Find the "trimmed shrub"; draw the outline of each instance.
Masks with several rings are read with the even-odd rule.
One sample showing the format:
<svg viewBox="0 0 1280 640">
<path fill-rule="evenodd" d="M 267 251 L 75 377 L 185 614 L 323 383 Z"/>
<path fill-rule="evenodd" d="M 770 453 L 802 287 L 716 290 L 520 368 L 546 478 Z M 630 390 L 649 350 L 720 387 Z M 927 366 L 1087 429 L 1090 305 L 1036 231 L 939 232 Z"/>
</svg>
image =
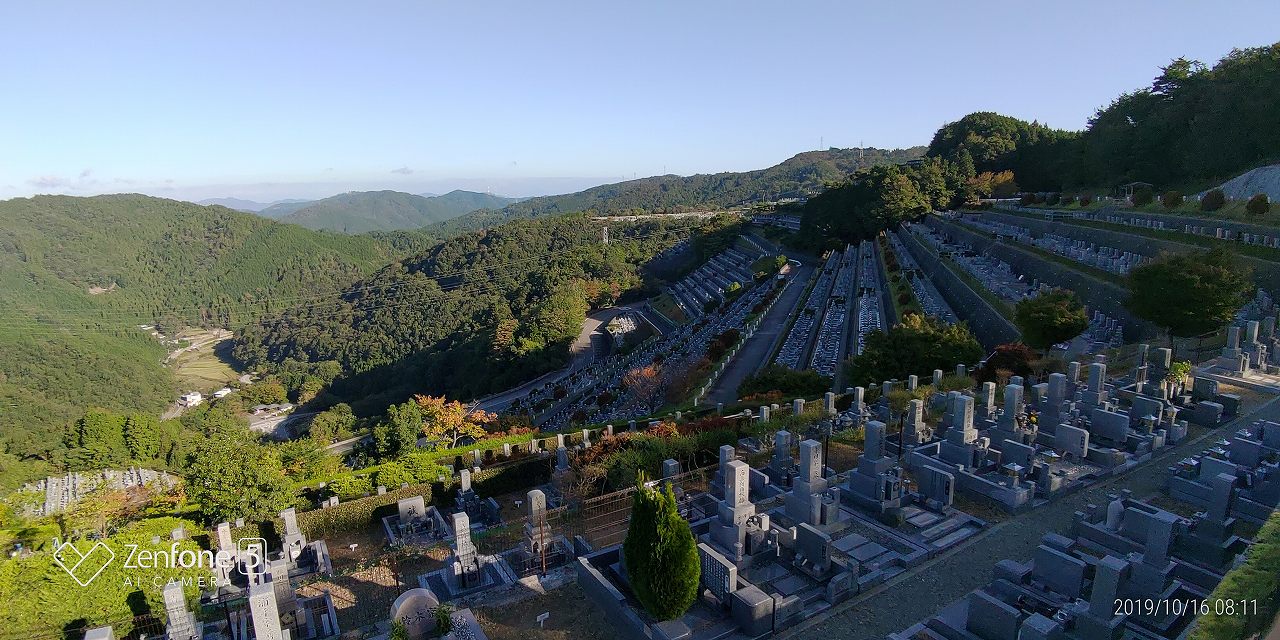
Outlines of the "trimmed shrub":
<svg viewBox="0 0 1280 640">
<path fill-rule="evenodd" d="M 1222 189 L 1217 188 L 1207 191 L 1200 201 L 1199 207 L 1201 211 L 1206 212 L 1216 211 L 1222 208 L 1225 204 L 1225 195 Z"/>
<path fill-rule="evenodd" d="M 1246 554 L 1245 562 L 1227 573 L 1206 601 L 1212 603 L 1236 603 L 1231 609 L 1210 606 L 1208 612 L 1200 617 L 1190 636 L 1191 640 L 1230 640 L 1253 637 L 1264 634 L 1273 621 L 1280 606 L 1280 511 L 1274 511 L 1260 530 Z M 1256 600 L 1256 605 L 1245 607 L 1246 602 L 1252 604 Z"/>
<path fill-rule="evenodd" d="M 380 466 L 374 477 L 374 484 L 389 488 L 396 488 L 403 484 L 412 484 L 416 479 L 413 473 L 408 470 L 405 466 L 398 462 L 388 462 Z"/>
<path fill-rule="evenodd" d="M 370 478 L 364 475 L 352 475 L 338 478 L 327 484 L 327 489 L 341 500 L 349 500 L 359 498 L 373 491 L 373 484 Z"/>
<path fill-rule="evenodd" d="M 1150 204 L 1154 201 L 1155 195 L 1153 189 L 1147 187 L 1143 187 L 1133 191 L 1131 198 L 1134 206 L 1144 206 Z"/>
<path fill-rule="evenodd" d="M 1249 199 L 1246 205 L 1247 212 L 1253 215 L 1263 215 L 1269 212 L 1270 208 L 1270 203 L 1267 195 L 1261 193 L 1255 195 Z"/>
<path fill-rule="evenodd" d="M 1081 207 L 1088 206 L 1092 204 L 1093 200 L 1092 195 L 1081 195 L 1078 197 L 1078 201 Z"/>
<path fill-rule="evenodd" d="M 1171 190 L 1164 193 L 1161 198 L 1161 202 L 1164 207 L 1171 210 L 1176 208 L 1184 202 L 1184 197 L 1182 193 L 1176 190 Z"/>
<path fill-rule="evenodd" d="M 700 576 L 700 564 L 695 541 L 688 523 L 678 513 L 675 498 L 669 485 L 656 489 L 644 486 L 641 474 L 633 501 L 631 519 L 623 546 L 626 569 L 634 592 L 648 613 L 661 622 L 681 617 L 697 599 Z"/>
</svg>

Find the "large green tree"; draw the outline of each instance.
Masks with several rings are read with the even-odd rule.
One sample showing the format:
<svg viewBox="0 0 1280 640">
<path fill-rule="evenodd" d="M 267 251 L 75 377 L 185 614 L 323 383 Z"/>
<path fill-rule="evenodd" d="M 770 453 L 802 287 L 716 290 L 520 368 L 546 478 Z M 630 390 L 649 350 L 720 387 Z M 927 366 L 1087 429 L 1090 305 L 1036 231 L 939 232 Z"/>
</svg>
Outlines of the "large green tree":
<svg viewBox="0 0 1280 640">
<path fill-rule="evenodd" d="M 911 174 L 897 165 L 875 167 L 857 172 L 843 183 L 833 186 L 807 202 L 804 208 L 801 233 L 804 237 L 838 245 L 872 237 L 880 232 L 928 212 L 931 207 L 930 198 L 923 193 Z"/>
<path fill-rule="evenodd" d="M 227 521 L 242 517 L 251 521 L 265 520 L 291 505 L 293 496 L 280 459 L 275 451 L 253 440 L 249 434 L 222 434 L 206 441 L 196 448 L 185 479 L 189 498 L 200 506 L 201 511 L 209 522 Z"/>
<path fill-rule="evenodd" d="M 633 591 L 648 613 L 659 620 L 670 620 L 682 616 L 697 599 L 700 577 L 700 564 L 694 538 L 687 521 L 679 515 L 674 495 L 669 485 L 653 488 L 645 486 L 642 475 L 633 498 L 632 514 L 623 546 L 626 569 Z"/>
<path fill-rule="evenodd" d="M 1176 254 L 1165 254 L 1131 271 L 1128 277 L 1129 298 L 1126 306 L 1137 316 L 1165 328 L 1174 336 L 1189 337 L 1215 330 L 1231 319 L 1253 290 L 1250 268 L 1241 265 L 1232 253 L 1219 247 L 1208 251 Z"/>
<path fill-rule="evenodd" d="M 1070 339 L 1082 333 L 1088 326 L 1088 319 L 1083 305 L 1075 293 L 1066 289 L 1055 289 L 1018 302 L 1015 312 L 1015 321 L 1026 344 L 1043 351 L 1053 345 Z"/>
<path fill-rule="evenodd" d="M 891 379 L 903 379 L 912 374 L 929 375 L 934 369 L 951 370 L 957 363 L 974 364 L 984 356 L 981 346 L 965 324 L 946 324 L 934 317 L 908 313 L 901 323 L 885 331 L 874 332 L 867 336 L 865 347 L 862 353 L 848 360 L 845 365 L 850 381 L 855 384 L 864 385 Z"/>
</svg>

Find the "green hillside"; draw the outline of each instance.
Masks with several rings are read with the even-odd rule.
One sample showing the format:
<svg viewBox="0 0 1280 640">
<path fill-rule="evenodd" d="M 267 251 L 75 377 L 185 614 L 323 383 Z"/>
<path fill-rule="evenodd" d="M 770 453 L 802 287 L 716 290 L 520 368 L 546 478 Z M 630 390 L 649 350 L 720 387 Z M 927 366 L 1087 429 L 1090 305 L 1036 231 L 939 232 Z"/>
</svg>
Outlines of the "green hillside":
<svg viewBox="0 0 1280 640">
<path fill-rule="evenodd" d="M 501 211 L 487 210 L 476 211 L 431 227 L 430 231 L 445 237 L 495 225 L 507 220 L 573 212 L 594 212 L 600 215 L 685 211 L 703 208 L 725 208 L 755 202 L 808 197 L 819 193 L 828 182 L 838 181 L 860 168 L 879 164 L 904 162 L 924 155 L 925 147 L 913 147 L 906 149 L 832 149 L 801 153 L 773 167 L 747 172 L 729 172 L 688 176 L 664 175 L 599 186 L 571 194 L 531 198 L 505 207 Z"/>
<path fill-rule="evenodd" d="M 428 197 L 393 191 L 351 192 L 309 203 L 283 216 L 274 216 L 283 221 L 312 229 L 356 233 L 418 228 L 430 224 L 445 221 L 478 209 L 493 209 L 507 206 L 517 200 L 486 194 L 457 190 L 440 196 Z M 262 211 L 263 215 L 273 215 L 280 211 L 274 207 Z"/>
<path fill-rule="evenodd" d="M 176 390 L 170 373 L 160 365 L 166 350 L 137 325 L 159 323 L 171 327 L 186 325 L 233 327 L 268 310 L 299 302 L 301 297 L 333 292 L 393 259 L 387 243 L 371 238 L 316 232 L 217 206 L 210 207 L 138 195 L 112 195 L 95 197 L 41 196 L 0 201 L 0 438 L 8 453 L 38 457 L 57 445 L 59 427 L 93 405 L 125 411 L 157 411 L 173 399 Z"/>
<path fill-rule="evenodd" d="M 338 361 L 346 376 L 332 384 L 330 399 L 348 401 L 364 412 L 379 412 L 413 392 L 429 392 L 467 399 L 503 389 L 565 364 L 568 344 L 577 336 L 586 312 L 634 296 L 645 285 L 638 265 L 706 224 L 696 219 L 662 220 L 610 224 L 610 245 L 599 243 L 599 225 L 578 214 L 517 221 L 450 240 L 417 257 L 390 265 L 351 287 L 342 297 L 323 304 L 301 307 L 247 327 L 237 340 L 235 355 L 254 366 L 269 368 L 293 360 L 305 362 Z"/>
<path fill-rule="evenodd" d="M 1180 57 L 1162 69 L 1149 86 L 1122 94 L 1090 118 L 1087 129 L 1080 132 L 1061 131 L 989 112 L 970 114 L 939 129 L 929 147 L 928 155 L 956 161 L 962 153 L 970 157 L 977 172 L 1012 170 L 1019 187 L 1036 191 L 1058 191 L 1084 188 L 1105 190 L 1134 181 L 1151 182 L 1158 192 L 1176 188 L 1188 194 L 1211 187 L 1252 168 L 1280 159 L 1280 102 L 1280 43 L 1269 46 L 1234 50 L 1211 66 Z"/>
</svg>

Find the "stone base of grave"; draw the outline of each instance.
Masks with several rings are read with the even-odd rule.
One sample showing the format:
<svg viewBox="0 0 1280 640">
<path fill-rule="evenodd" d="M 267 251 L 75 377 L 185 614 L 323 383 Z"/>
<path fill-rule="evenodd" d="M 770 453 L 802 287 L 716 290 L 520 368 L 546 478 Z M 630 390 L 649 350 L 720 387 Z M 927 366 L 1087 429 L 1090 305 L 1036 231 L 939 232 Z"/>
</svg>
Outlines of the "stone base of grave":
<svg viewBox="0 0 1280 640">
<path fill-rule="evenodd" d="M 541 573 L 545 570 L 556 568 L 569 563 L 576 557 L 574 546 L 562 536 L 555 536 L 548 543 L 546 553 L 536 555 L 523 548 L 512 549 L 500 554 L 503 560 L 516 576 L 527 576 Z"/>
<path fill-rule="evenodd" d="M 452 567 L 448 567 L 418 576 L 418 586 L 429 589 L 439 597 L 440 601 L 445 602 L 476 594 L 495 587 L 515 582 L 518 578 L 501 556 L 482 556 L 476 556 L 480 564 L 480 579 L 476 585 L 467 588 L 457 584 Z"/>
<path fill-rule="evenodd" d="M 402 531 L 400 527 L 400 517 L 397 513 L 382 518 L 383 529 L 390 544 L 429 544 L 452 539 L 454 534 L 445 519 L 435 507 L 428 507 L 426 516 L 412 527 Z"/>
</svg>

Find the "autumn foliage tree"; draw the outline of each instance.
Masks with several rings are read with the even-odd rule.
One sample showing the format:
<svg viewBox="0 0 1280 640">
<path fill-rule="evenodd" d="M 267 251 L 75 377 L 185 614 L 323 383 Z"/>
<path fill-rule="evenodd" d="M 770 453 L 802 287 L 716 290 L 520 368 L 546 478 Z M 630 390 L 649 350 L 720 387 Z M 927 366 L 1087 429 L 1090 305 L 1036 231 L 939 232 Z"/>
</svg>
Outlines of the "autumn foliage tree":
<svg viewBox="0 0 1280 640">
<path fill-rule="evenodd" d="M 456 400 L 450 401 L 442 396 L 417 395 L 412 400 L 419 408 L 422 418 L 422 434 L 429 439 L 448 444 L 448 449 L 458 446 L 464 438 L 481 439 L 487 434 L 485 425 L 496 420 L 496 415 L 478 409 L 472 410 L 465 404 Z"/>
</svg>

